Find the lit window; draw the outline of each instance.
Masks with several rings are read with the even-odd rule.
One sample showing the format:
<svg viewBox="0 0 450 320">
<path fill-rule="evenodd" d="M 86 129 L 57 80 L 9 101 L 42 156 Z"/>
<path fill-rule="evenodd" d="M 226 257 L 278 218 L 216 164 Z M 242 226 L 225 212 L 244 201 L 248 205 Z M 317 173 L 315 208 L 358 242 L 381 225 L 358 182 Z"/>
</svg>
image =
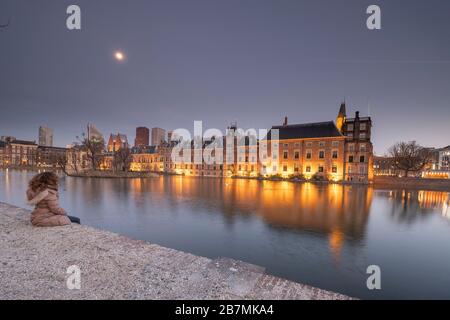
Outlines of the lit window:
<svg viewBox="0 0 450 320">
<path fill-rule="evenodd" d="M 311 167 L 310 166 L 306 166 L 306 172 L 309 172 L 307 173 L 311 172 Z"/>
<path fill-rule="evenodd" d="M 318 172 L 321 173 L 325 172 L 324 171 L 324 167 L 323 166 L 319 166 L 318 168 Z"/>
<path fill-rule="evenodd" d="M 283 171 L 286 172 L 287 170 L 287 165 L 284 165 L 283 167 Z"/>
<path fill-rule="evenodd" d="M 337 173 L 337 167 L 336 166 L 332 166 L 332 173 Z"/>
</svg>

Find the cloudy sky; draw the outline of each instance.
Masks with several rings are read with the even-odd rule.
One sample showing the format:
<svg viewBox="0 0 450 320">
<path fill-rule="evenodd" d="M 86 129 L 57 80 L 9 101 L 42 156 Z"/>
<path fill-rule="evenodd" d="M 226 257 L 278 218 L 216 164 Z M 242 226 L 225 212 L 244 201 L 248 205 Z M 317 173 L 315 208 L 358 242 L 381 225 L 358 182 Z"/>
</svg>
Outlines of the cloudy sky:
<svg viewBox="0 0 450 320">
<path fill-rule="evenodd" d="M 393 143 L 400 140 L 416 140 L 423 145 L 438 146 L 450 145 L 450 0 L 371 1 L 361 0 L 141 0 L 76 1 L 48 0 L 1 0 L 0 5 L 0 24 L 10 23 L 8 27 L 0 29 L 0 135 L 12 135 L 22 139 L 37 139 L 38 125 L 46 125 L 54 129 L 56 145 L 63 146 L 73 141 L 87 123 L 92 121 L 105 135 L 119 131 L 127 134 L 130 141 L 134 141 L 134 128 L 138 126 L 192 129 L 194 120 L 203 120 L 205 128 L 224 128 L 234 120 L 242 128 L 265 128 L 281 123 L 286 114 L 292 123 L 334 120 L 341 101 L 346 98 L 349 113 L 359 110 L 365 116 L 369 111 L 374 123 L 373 138 L 376 153 L 381 154 Z M 366 28 L 366 8 L 371 4 L 378 4 L 382 11 L 382 30 L 371 31 Z M 66 27 L 66 7 L 77 3 L 81 8 L 82 30 L 70 32 Z M 113 58 L 116 50 L 124 52 L 125 60 L 120 62 Z"/>
</svg>

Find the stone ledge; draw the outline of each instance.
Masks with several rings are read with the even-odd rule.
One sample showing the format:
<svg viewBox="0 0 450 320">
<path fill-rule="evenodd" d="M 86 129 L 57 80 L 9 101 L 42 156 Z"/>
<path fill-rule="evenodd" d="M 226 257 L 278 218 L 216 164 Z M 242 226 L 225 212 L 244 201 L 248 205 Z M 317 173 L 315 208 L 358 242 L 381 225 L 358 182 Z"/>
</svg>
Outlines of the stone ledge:
<svg viewBox="0 0 450 320">
<path fill-rule="evenodd" d="M 33 228 L 29 221 L 30 211 L 0 202 L 0 299 L 348 299 L 350 297 L 264 274 L 264 268 L 228 258 L 220 258 L 213 260 L 112 233 L 83 225 L 73 225 L 64 227 L 44 228 Z M 67 268 L 71 265 L 78 265 L 81 270 L 81 290 L 70 290 L 66 288 Z"/>
</svg>

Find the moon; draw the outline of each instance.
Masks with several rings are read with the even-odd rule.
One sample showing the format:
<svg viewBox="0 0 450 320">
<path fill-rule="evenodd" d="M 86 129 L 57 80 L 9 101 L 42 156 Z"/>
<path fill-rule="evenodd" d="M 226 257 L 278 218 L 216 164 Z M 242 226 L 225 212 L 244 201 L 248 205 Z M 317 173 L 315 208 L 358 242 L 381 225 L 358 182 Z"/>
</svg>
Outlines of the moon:
<svg viewBox="0 0 450 320">
<path fill-rule="evenodd" d="M 125 54 L 121 51 L 115 51 L 114 54 L 115 61 L 116 60 L 120 62 L 124 61 L 125 59 Z"/>
</svg>

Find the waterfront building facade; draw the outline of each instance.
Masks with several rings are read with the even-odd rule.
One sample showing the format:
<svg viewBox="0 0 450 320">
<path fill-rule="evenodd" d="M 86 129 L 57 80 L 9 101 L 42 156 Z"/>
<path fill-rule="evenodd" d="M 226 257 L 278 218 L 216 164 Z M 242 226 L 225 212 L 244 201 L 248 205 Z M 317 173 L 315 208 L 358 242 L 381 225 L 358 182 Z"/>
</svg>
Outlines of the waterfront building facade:
<svg viewBox="0 0 450 320">
<path fill-rule="evenodd" d="M 18 140 L 8 140 L 4 141 L 3 156 L 3 167 L 32 167 L 36 165 L 37 148 L 38 146 L 34 141 Z"/>
<path fill-rule="evenodd" d="M 66 163 L 67 159 L 67 148 L 58 147 L 44 146 L 38 146 L 37 151 L 37 159 L 36 163 L 38 167 L 57 168 Z"/>
<path fill-rule="evenodd" d="M 340 133 L 333 121 L 313 123 L 288 125 L 286 120 L 282 126 L 273 126 L 268 135 L 268 140 L 266 144 L 268 149 L 267 156 L 263 154 L 262 165 L 262 175 L 275 175 L 283 177 L 295 177 L 307 179 L 340 181 L 344 180 L 344 157 L 345 137 Z M 279 136 L 277 140 L 273 141 L 272 134 L 272 129 L 277 129 Z M 272 147 L 277 149 L 277 153 L 272 152 Z"/>
<path fill-rule="evenodd" d="M 136 171 L 149 171 L 198 176 L 225 177 L 274 177 L 340 181 L 356 183 L 369 183 L 373 178 L 373 149 L 371 141 L 371 131 L 372 123 L 370 117 L 360 117 L 357 111 L 354 118 L 346 118 L 345 104 L 341 104 L 336 122 L 331 121 L 289 125 L 286 117 L 282 126 L 272 126 L 265 138 L 260 141 L 255 134 L 236 135 L 236 126 L 229 127 L 226 136 L 221 138 L 221 143 L 213 138 L 204 140 L 200 143 L 177 141 L 167 142 L 160 140 L 158 145 L 144 152 L 139 148 L 133 150 L 131 170 Z M 178 159 L 174 161 L 172 154 L 176 146 L 178 151 Z M 157 143 L 154 138 L 152 128 L 152 144 Z M 272 132 L 276 128 L 277 134 L 272 137 Z M 183 148 L 178 143 L 189 145 Z M 189 151 L 190 155 L 182 154 Z"/>
<path fill-rule="evenodd" d="M 373 146 L 371 140 L 372 121 L 370 117 L 360 117 L 359 111 L 355 111 L 355 116 L 352 118 L 346 118 L 345 105 L 341 106 L 342 114 L 340 110 L 337 120 L 344 116 L 344 119 L 341 131 L 342 135 L 345 136 L 345 148 L 344 152 L 345 172 L 344 180 L 350 182 L 367 182 L 373 180 Z"/>
</svg>

